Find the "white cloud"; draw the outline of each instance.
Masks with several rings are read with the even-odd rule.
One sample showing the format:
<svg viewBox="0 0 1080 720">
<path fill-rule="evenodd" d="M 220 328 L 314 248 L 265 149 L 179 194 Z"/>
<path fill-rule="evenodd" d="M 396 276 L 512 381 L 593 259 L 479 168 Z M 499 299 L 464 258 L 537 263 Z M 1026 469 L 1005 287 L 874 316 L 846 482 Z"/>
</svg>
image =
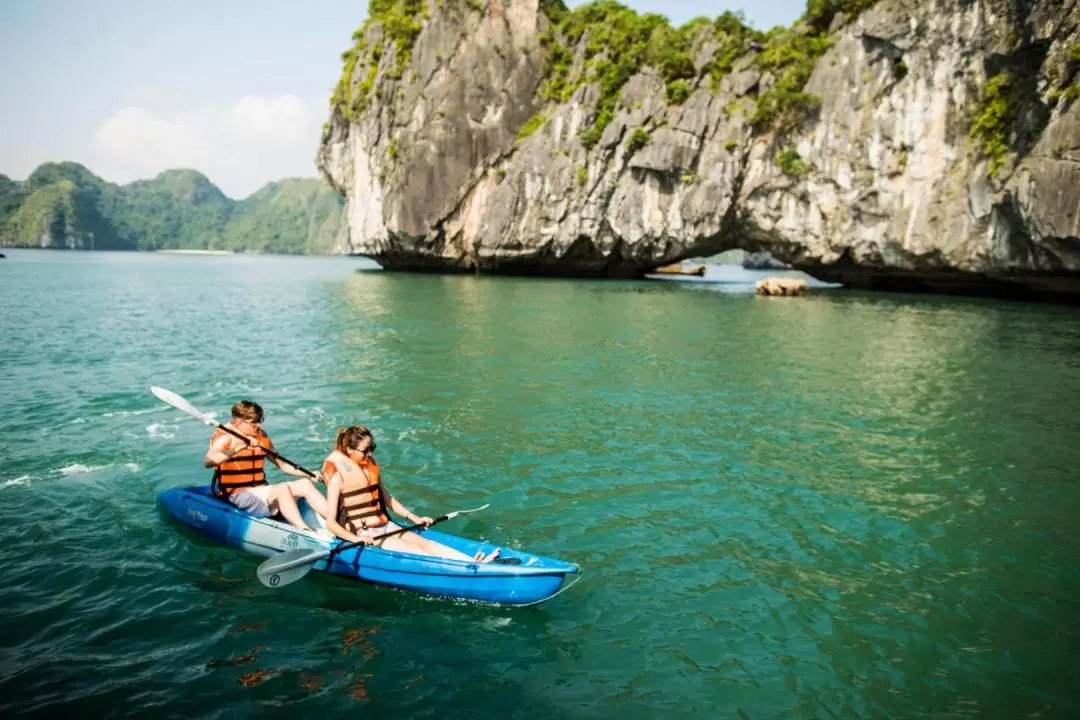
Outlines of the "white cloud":
<svg viewBox="0 0 1080 720">
<path fill-rule="evenodd" d="M 249 96 L 242 99 L 231 108 L 228 114 L 228 123 L 231 130 L 239 135 L 278 147 L 286 147 L 305 141 L 309 123 L 309 112 L 303 101 L 294 96 L 284 96 L 272 99 Z"/>
<path fill-rule="evenodd" d="M 237 198 L 246 196 L 267 182 L 289 176 L 316 176 L 314 158 L 319 138 L 319 126 L 310 107 L 298 97 L 287 95 L 273 98 L 247 96 L 226 109 L 204 108 L 179 114 L 171 118 L 161 117 L 144 108 L 132 107 L 119 110 L 102 124 L 95 137 L 95 152 L 99 160 L 91 166 L 109 180 L 123 182 L 150 177 L 168 168 L 192 168 L 203 172 L 227 194 Z"/>
</svg>

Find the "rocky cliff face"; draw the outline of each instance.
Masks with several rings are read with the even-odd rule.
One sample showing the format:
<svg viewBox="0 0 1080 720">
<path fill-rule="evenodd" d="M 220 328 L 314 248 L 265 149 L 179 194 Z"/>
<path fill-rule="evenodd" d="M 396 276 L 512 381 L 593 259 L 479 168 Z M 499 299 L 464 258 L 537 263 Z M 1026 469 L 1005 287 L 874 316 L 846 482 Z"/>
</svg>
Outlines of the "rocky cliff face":
<svg viewBox="0 0 1080 720">
<path fill-rule="evenodd" d="M 822 279 L 860 287 L 1080 300 L 1080 107 L 1080 0 L 812 0 L 803 24 L 768 36 L 739 28 L 730 16 L 679 30 L 645 27 L 647 50 L 633 58 L 626 37 L 600 37 L 626 21 L 630 38 L 640 29 L 616 5 L 600 2 L 569 14 L 556 0 L 379 0 L 350 54 L 316 161 L 328 181 L 347 195 L 351 249 L 395 270 L 635 277 L 663 264 L 738 248 L 762 251 Z"/>
</svg>

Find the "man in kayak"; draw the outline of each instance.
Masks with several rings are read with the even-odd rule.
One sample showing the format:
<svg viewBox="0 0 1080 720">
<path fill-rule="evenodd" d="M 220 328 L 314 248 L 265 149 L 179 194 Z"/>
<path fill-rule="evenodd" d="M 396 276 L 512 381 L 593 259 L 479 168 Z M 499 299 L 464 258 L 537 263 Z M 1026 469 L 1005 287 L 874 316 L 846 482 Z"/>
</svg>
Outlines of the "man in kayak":
<svg viewBox="0 0 1080 720">
<path fill-rule="evenodd" d="M 319 515 L 326 517 L 327 509 L 325 498 L 302 471 L 273 457 L 268 458 L 283 472 L 301 479 L 272 485 L 267 483 L 264 468 L 267 457 L 265 449 L 274 449 L 273 443 L 261 427 L 264 416 L 262 407 L 253 401 L 241 400 L 231 407 L 232 419 L 228 427 L 247 437 L 247 443 L 220 429 L 214 431 L 203 466 L 215 469 L 212 487 L 218 497 L 257 517 L 268 517 L 279 514 L 291 524 L 303 530 L 312 531 L 304 521 L 296 501 L 302 496 Z"/>
<path fill-rule="evenodd" d="M 363 426 L 352 426 L 338 430 L 335 450 L 325 459 L 321 474 L 328 488 L 327 499 L 326 527 L 333 534 L 348 542 L 362 542 L 395 551 L 469 561 L 490 562 L 499 556 L 499 548 L 485 557 L 482 552 L 473 557 L 413 532 L 409 532 L 381 539 L 380 535 L 401 528 L 390 520 L 387 508 L 415 523 L 430 526 L 434 521 L 429 517 L 419 517 L 389 493 L 381 483 L 379 466 L 373 456 L 376 446 L 371 431 Z"/>
</svg>

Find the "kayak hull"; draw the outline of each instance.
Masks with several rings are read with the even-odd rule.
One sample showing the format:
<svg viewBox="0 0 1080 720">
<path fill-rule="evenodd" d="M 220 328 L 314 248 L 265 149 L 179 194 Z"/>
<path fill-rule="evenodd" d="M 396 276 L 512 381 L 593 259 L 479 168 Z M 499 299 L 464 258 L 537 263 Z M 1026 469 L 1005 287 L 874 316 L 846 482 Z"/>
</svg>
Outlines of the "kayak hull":
<svg viewBox="0 0 1080 720">
<path fill-rule="evenodd" d="M 398 588 L 431 595 L 507 605 L 526 605 L 541 602 L 559 593 L 570 576 L 579 574 L 578 565 L 551 558 L 427 529 L 421 531 L 425 537 L 470 555 L 500 547 L 500 559 L 515 558 L 520 564 L 479 563 L 395 552 L 373 547 L 347 549 L 313 565 L 314 569 L 353 580 Z M 281 520 L 254 517 L 229 503 L 213 496 L 208 486 L 168 488 L 157 495 L 158 503 L 171 516 L 212 541 L 266 557 L 297 548 L 329 549 L 343 543 L 322 530 L 314 534 L 302 531 Z M 310 525 L 321 528 L 316 515 L 301 501 L 304 514 Z"/>
</svg>

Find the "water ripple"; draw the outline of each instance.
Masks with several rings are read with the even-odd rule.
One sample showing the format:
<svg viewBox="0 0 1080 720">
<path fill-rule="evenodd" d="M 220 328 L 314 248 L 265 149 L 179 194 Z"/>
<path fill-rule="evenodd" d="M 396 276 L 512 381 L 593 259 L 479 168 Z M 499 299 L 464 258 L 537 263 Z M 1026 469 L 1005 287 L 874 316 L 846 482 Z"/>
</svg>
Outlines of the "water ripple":
<svg viewBox="0 0 1080 720">
<path fill-rule="evenodd" d="M 0 420 L 5 625 L 0 630 L 0 713 L 53 716 L 76 705 L 88 716 L 147 714 L 210 717 L 391 711 L 404 716 L 861 718 L 1072 716 L 1080 711 L 1073 657 L 1080 635 L 1080 539 L 1075 528 L 1080 421 L 1060 404 L 1080 391 L 1080 320 L 1072 311 L 1031 305 L 844 293 L 783 302 L 667 285 L 353 273 L 346 259 L 202 258 L 14 252 L 3 268 L 0 363 L 5 411 Z M 149 385 L 170 387 L 220 419 L 238 397 L 254 397 L 268 409 L 267 428 L 286 456 L 316 467 L 340 425 L 361 422 L 374 428 L 388 486 L 414 509 L 431 514 L 491 502 L 489 511 L 454 521 L 453 532 L 571 559 L 585 567 L 583 582 L 547 605 L 515 610 L 429 598 L 312 575 L 287 589 L 269 590 L 253 580 L 257 559 L 180 532 L 155 508 L 154 494 L 165 487 L 208 481 L 200 462 L 209 429 L 151 400 Z M 253 352 L 250 335 L 209 338 L 226 305 L 269 338 Z"/>
</svg>

